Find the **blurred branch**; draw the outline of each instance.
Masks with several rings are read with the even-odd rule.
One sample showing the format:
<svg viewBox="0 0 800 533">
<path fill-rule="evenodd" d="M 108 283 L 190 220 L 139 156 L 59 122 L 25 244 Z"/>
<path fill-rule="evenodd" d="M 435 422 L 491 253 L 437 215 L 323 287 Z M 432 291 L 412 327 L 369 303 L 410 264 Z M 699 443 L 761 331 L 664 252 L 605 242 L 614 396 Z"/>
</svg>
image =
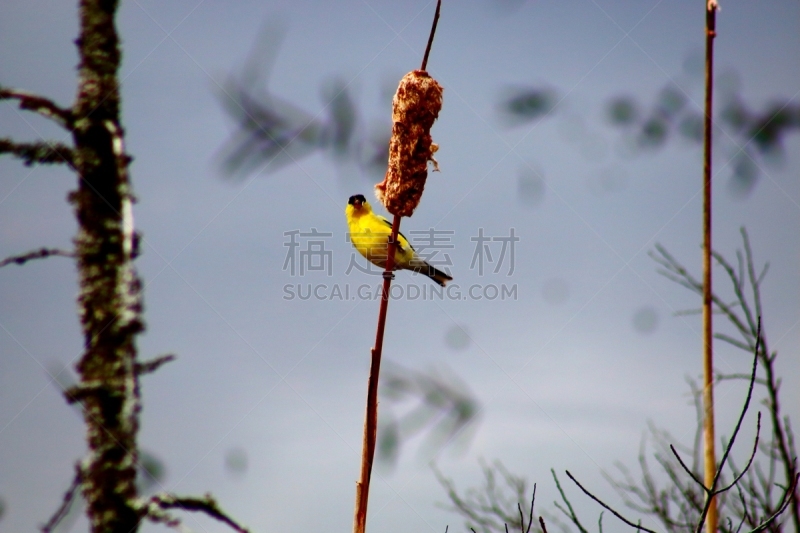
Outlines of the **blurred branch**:
<svg viewBox="0 0 800 533">
<path fill-rule="evenodd" d="M 76 253 L 57 249 L 53 249 L 41 248 L 41 249 L 16 256 L 11 256 L 0 261 L 0 268 L 1 268 L 10 264 L 14 264 L 21 265 L 31 260 L 47 258 L 53 256 L 69 257 L 74 258 Z"/>
<path fill-rule="evenodd" d="M 523 478 L 515 476 L 508 471 L 500 461 L 495 461 L 491 467 L 481 460 L 480 464 L 484 477 L 484 485 L 478 489 L 467 489 L 463 496 L 459 494 L 452 479 L 446 478 L 434 464 L 432 468 L 437 479 L 446 491 L 452 507 L 443 507 L 455 511 L 466 519 L 466 528 L 478 528 L 484 533 L 502 533 L 504 529 L 503 524 L 510 524 L 512 528 L 522 527 L 522 522 L 515 513 L 514 504 L 525 500 L 527 481 Z M 498 477 L 502 479 L 505 486 L 498 486 Z M 510 496 L 506 494 L 508 490 L 512 491 Z"/>
<path fill-rule="evenodd" d="M 465 384 L 452 375 L 445 377 L 434 371 L 426 373 L 414 371 L 388 361 L 381 378 L 382 384 L 381 392 L 386 408 L 382 428 L 379 432 L 379 459 L 390 463 L 396 461 L 403 442 L 423 433 L 428 434 L 420 451 L 434 456 L 445 446 L 464 432 L 466 428 L 477 421 L 480 410 L 479 402 Z M 409 405 L 403 415 L 397 418 L 392 409 Z"/>
<path fill-rule="evenodd" d="M 248 529 L 238 523 L 220 508 L 211 495 L 207 494 L 201 498 L 193 497 L 181 497 L 171 494 L 162 493 L 152 496 L 141 509 L 143 517 L 157 523 L 163 523 L 171 527 L 176 527 L 181 524 L 180 520 L 164 512 L 169 509 L 175 509 L 188 512 L 201 512 L 227 525 L 239 533 L 249 533 Z"/>
<path fill-rule="evenodd" d="M 568 512 L 556 502 L 553 504 L 578 528 L 581 533 L 588 533 L 588 531 L 580 522 L 575 512 L 562 487 L 561 486 L 554 469 L 551 469 L 551 473 L 554 479 L 558 491 L 564 504 L 567 506 Z"/>
<path fill-rule="evenodd" d="M 55 529 L 69 512 L 75 497 L 83 482 L 84 478 L 80 463 L 75 465 L 75 475 L 71 484 L 65 493 L 61 504 L 45 525 L 40 528 L 41 533 L 52 533 Z"/>
<path fill-rule="evenodd" d="M 65 129 L 71 129 L 74 118 L 71 110 L 59 107 L 52 101 L 46 98 L 21 90 L 0 87 L 0 100 L 17 100 L 19 108 L 37 113 L 43 117 L 52 120 Z"/>
<path fill-rule="evenodd" d="M 0 155 L 7 153 L 11 154 L 22 160 L 26 166 L 31 166 L 34 164 L 53 164 L 64 163 L 72 166 L 74 155 L 72 148 L 60 143 L 47 142 L 21 143 L 14 142 L 7 138 L 0 138 Z"/>
<path fill-rule="evenodd" d="M 140 363 L 137 362 L 135 366 L 135 371 L 138 375 L 142 375 L 155 372 L 157 370 L 163 365 L 176 359 L 175 354 L 169 354 L 165 355 L 159 356 L 151 360 Z"/>
<path fill-rule="evenodd" d="M 242 177 L 262 166 L 275 170 L 290 163 L 294 163 L 318 150 L 331 150 L 335 156 L 353 156 L 353 138 L 357 124 L 357 110 L 346 83 L 337 79 L 323 88 L 324 115 L 304 110 L 288 101 L 273 94 L 267 88 L 269 73 L 279 46 L 276 28 L 266 27 L 241 70 L 230 75 L 221 88 L 218 97 L 223 108 L 236 124 L 236 130 L 222 148 L 220 154 L 224 171 L 233 177 Z"/>
</svg>

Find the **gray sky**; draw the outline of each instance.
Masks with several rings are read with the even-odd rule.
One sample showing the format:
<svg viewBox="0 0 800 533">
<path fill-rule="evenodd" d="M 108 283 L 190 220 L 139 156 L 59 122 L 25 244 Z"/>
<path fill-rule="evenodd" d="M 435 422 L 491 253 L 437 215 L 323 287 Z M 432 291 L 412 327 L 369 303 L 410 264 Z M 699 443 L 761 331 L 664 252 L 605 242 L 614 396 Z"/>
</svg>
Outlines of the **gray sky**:
<svg viewBox="0 0 800 533">
<path fill-rule="evenodd" d="M 516 286 L 517 299 L 396 300 L 390 304 L 384 356 L 411 369 L 447 371 L 462 379 L 482 404 L 481 421 L 457 452 L 447 450 L 437 459 L 440 469 L 464 488 L 480 482 L 478 458 L 501 459 L 512 471 L 539 483 L 539 502 L 546 506 L 557 497 L 548 469 L 569 469 L 617 505 L 621 502 L 600 476 L 618 460 L 633 467 L 647 420 L 671 430 L 679 441 L 689 443 L 695 426 L 684 377 L 700 373 L 700 316 L 672 317 L 675 311 L 697 307 L 700 299 L 658 275 L 647 253 L 658 242 L 700 276 L 701 149 L 673 133 L 664 148 L 631 155 L 624 135 L 605 120 L 606 105 L 614 96 L 632 95 L 647 109 L 669 83 L 688 97 L 687 110 L 701 111 L 702 83 L 692 66 L 703 52 L 703 1 L 445 2 L 428 70 L 445 88 L 443 109 L 433 131 L 441 173 L 431 174 L 420 208 L 402 230 L 451 230 L 451 272 L 463 298 L 471 286 Z M 255 2 L 123 1 L 118 20 L 123 43 L 123 117 L 136 195 L 136 224 L 145 237 L 138 266 L 144 281 L 147 329 L 139 343 L 142 358 L 174 352 L 179 359 L 144 379 L 141 445 L 167 465 L 162 489 L 185 494 L 214 493 L 222 505 L 255 531 L 349 530 L 359 463 L 367 371 L 378 302 L 284 299 L 286 285 L 341 287 L 375 286 L 379 278 L 347 269 L 351 256 L 343 213 L 348 195 L 362 193 L 372 199 L 372 180 L 353 163 L 318 152 L 271 172 L 260 169 L 238 181 L 223 177 L 218 152 L 235 127 L 216 99 L 228 74 L 241 67 L 265 22 L 285 31 L 269 76 L 269 92 L 321 119 L 327 116 L 320 89 L 338 77 L 356 99 L 361 135 L 390 121 L 389 95 L 402 74 L 419 66 L 435 4 L 427 1 Z M 0 495 L 6 507 L 0 530 L 31 531 L 54 511 L 84 449 L 80 415 L 65 404 L 49 375 L 71 366 L 81 354 L 74 267 L 67 259 L 55 258 L 0 270 Z M 740 139 L 719 132 L 715 155 L 714 247 L 730 258 L 741 245 L 739 227 L 747 226 L 758 262 L 772 264 L 764 286 L 764 320 L 772 349 L 778 350 L 786 414 L 800 415 L 799 309 L 800 135 L 786 136 L 782 162 L 759 158 L 759 179 L 748 196 L 731 194 L 729 184 Z M 755 112 L 778 100 L 797 104 L 800 3 L 787 0 L 766 3 L 722 2 L 716 45 L 719 95 L 736 94 Z M 74 96 L 77 19 L 73 3 L 34 0 L 0 3 L 0 84 L 39 92 L 67 106 Z M 66 198 L 76 179 L 63 168 L 27 168 L 5 156 L 0 161 L 0 257 L 44 246 L 69 248 L 76 226 Z M 385 531 L 436 531 L 463 526 L 459 518 L 434 506 L 446 498 L 413 442 L 404 448 L 396 468 L 378 473 L 370 498 L 370 528 Z M 510 87 L 548 87 L 557 95 L 558 107 L 544 119 L 513 126 L 503 122 L 497 106 Z M 316 270 L 300 276 L 285 270 L 287 231 L 332 233 L 323 240 L 332 257 L 331 275 Z M 479 228 L 489 237 L 517 236 L 514 271 L 471 268 Z M 56 127 L 0 104 L 0 136 L 67 140 Z M 718 434 L 729 435 L 745 391 L 740 384 L 718 388 Z M 718 342 L 716 366 L 722 371 L 746 371 L 748 355 Z M 188 516 L 184 523 L 196 532 L 223 531 L 221 524 Z M 594 523 L 599 510 L 569 488 L 586 522 Z M 248 468 L 238 475 L 225 467 L 226 457 L 244 451 Z M 431 288 L 426 279 L 401 271 L 396 284 Z M 722 269 L 715 269 L 715 287 L 732 300 Z M 502 242 L 492 242 L 495 263 Z"/>
</svg>

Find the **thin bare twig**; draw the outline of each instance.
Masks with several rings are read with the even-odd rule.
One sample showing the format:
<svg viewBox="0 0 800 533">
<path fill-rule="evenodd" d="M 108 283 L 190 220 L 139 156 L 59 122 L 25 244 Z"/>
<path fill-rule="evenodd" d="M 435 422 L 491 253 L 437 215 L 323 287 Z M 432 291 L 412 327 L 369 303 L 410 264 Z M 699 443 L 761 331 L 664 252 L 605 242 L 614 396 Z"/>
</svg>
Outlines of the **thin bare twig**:
<svg viewBox="0 0 800 533">
<path fill-rule="evenodd" d="M 539 516 L 539 522 L 542 529 L 543 533 L 548 533 L 546 527 L 545 522 L 542 516 Z"/>
<path fill-rule="evenodd" d="M 696 483 L 702 487 L 705 492 L 708 492 L 709 490 L 702 481 L 698 479 L 689 467 L 685 464 L 673 445 L 670 443 L 669 447 L 673 454 L 676 458 L 681 466 L 684 470 Z"/>
<path fill-rule="evenodd" d="M 142 375 L 155 372 L 157 370 L 163 365 L 176 359 L 175 354 L 167 354 L 165 355 L 159 356 L 151 360 L 140 363 L 135 363 L 135 371 L 138 375 Z"/>
<path fill-rule="evenodd" d="M 727 486 L 716 491 L 717 495 L 723 493 L 737 485 L 742 478 L 752 465 L 756 454 L 758 450 L 758 446 L 761 426 L 761 413 L 758 411 L 757 422 L 757 431 L 752 452 L 746 465 L 739 475 L 737 475 L 733 481 Z"/>
<path fill-rule="evenodd" d="M 74 251 L 72 252 L 56 249 L 41 248 L 41 249 L 15 256 L 11 256 L 0 261 L 0 268 L 12 264 L 21 265 L 31 260 L 47 258 L 52 256 L 71 257 L 75 257 Z"/>
<path fill-rule="evenodd" d="M 529 521 L 527 529 L 524 533 L 529 533 L 532 525 L 532 521 L 534 512 L 534 508 L 536 489 L 536 483 L 534 483 L 531 504 L 529 512 Z M 520 526 L 524 528 L 524 523 Z M 521 512 L 521 507 L 520 510 Z"/>
<path fill-rule="evenodd" d="M 797 487 L 800 474 L 796 474 L 793 483 L 788 487 L 784 493 L 781 504 L 777 511 L 756 528 L 750 531 L 749 533 L 759 533 L 767 528 L 779 515 L 783 513 L 792 501 L 792 497 Z"/>
<path fill-rule="evenodd" d="M 50 518 L 47 523 L 40 527 L 41 533 L 51 533 L 68 514 L 77 492 L 83 481 L 83 473 L 79 463 L 75 465 L 75 474 L 71 484 L 65 493 L 61 504 L 54 514 Z"/>
<path fill-rule="evenodd" d="M 740 428 L 745 415 L 749 407 L 754 385 L 758 362 L 759 349 L 761 340 L 761 317 L 758 317 L 757 333 L 756 336 L 757 340 L 754 352 L 752 372 L 745 403 L 730 440 L 727 445 L 719 465 L 716 469 L 711 485 L 703 488 L 707 494 L 706 503 L 695 531 L 700 533 L 705 522 L 708 514 L 713 505 L 714 497 L 717 494 L 716 487 L 723 469 L 727 460 Z M 760 415 L 759 417 L 759 427 L 760 425 Z"/>
<path fill-rule="evenodd" d="M 566 471 L 567 476 L 588 496 L 629 526 L 636 528 L 636 529 L 650 533 L 657 533 L 655 531 L 640 525 L 640 523 L 634 523 L 623 516 L 586 489 L 575 479 L 569 471 Z"/>
<path fill-rule="evenodd" d="M 556 507 L 560 509 L 564 514 L 570 518 L 570 519 L 582 533 L 588 533 L 588 531 L 580 522 L 564 492 L 557 477 L 554 469 L 550 469 L 561 497 L 569 510 L 568 514 L 560 505 L 556 504 Z M 571 477 L 568 471 L 567 474 Z"/>
</svg>

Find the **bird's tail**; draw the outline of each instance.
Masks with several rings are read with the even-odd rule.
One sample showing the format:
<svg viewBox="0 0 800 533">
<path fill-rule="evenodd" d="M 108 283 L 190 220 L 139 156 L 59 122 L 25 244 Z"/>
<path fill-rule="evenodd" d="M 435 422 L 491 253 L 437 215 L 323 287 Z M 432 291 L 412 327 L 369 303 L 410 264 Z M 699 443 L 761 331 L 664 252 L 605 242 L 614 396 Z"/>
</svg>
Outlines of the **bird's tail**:
<svg viewBox="0 0 800 533">
<path fill-rule="evenodd" d="M 430 265 L 426 262 L 420 260 L 418 263 L 415 261 L 411 263 L 410 270 L 427 276 L 441 286 L 445 286 L 447 282 L 453 279 L 450 275 Z"/>
</svg>

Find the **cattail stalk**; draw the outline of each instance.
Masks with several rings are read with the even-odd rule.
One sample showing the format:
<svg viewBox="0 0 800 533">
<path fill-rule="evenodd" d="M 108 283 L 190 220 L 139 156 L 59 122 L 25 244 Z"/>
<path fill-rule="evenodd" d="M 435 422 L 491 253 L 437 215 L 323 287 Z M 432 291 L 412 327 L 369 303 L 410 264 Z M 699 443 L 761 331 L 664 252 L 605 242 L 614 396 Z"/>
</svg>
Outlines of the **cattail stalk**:
<svg viewBox="0 0 800 533">
<path fill-rule="evenodd" d="M 379 376 L 386 319 L 395 259 L 396 244 L 402 215 L 410 217 L 419 202 L 427 175 L 427 166 L 437 148 L 430 139 L 430 129 L 441 107 L 441 87 L 425 71 L 439 16 L 441 0 L 439 0 L 421 68 L 406 75 L 401 81 L 393 102 L 393 127 L 388 168 L 384 181 L 376 187 L 376 194 L 388 211 L 394 215 L 391 234 L 387 247 L 386 267 L 383 276 L 383 287 L 374 347 L 371 351 L 371 363 L 368 384 L 367 402 L 363 437 L 360 476 L 356 486 L 356 496 L 353 533 L 364 533 L 366 524 L 369 490 L 377 435 L 378 395 Z"/>
<path fill-rule="evenodd" d="M 713 394 L 713 355 L 712 298 L 712 268 L 711 259 L 712 251 L 711 214 L 712 202 L 711 195 L 712 163 L 712 101 L 713 79 L 713 42 L 716 35 L 716 11 L 718 7 L 716 0 L 706 0 L 706 34 L 704 146 L 703 227 L 703 352 L 704 387 L 703 392 L 704 422 L 704 479 L 706 487 L 713 491 L 713 484 L 716 474 L 714 409 Z M 711 492 L 707 497 L 711 498 L 706 523 L 706 533 L 716 533 L 718 528 L 718 512 L 716 499 Z"/>
</svg>

